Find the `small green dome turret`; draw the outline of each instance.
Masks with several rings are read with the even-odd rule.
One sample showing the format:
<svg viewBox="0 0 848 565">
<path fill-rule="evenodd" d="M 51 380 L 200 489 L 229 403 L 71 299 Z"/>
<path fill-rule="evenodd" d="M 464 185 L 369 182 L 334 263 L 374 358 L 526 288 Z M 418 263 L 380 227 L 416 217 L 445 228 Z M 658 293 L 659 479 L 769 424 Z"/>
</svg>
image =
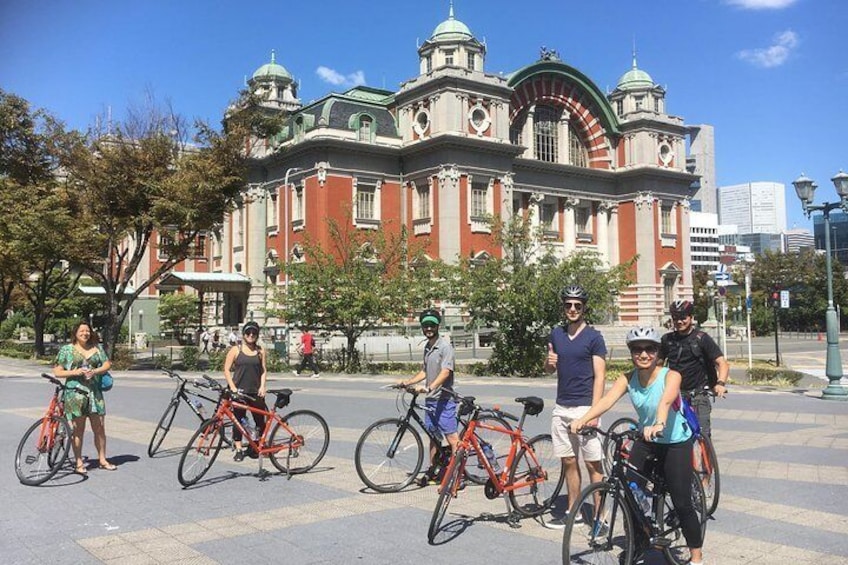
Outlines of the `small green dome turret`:
<svg viewBox="0 0 848 565">
<path fill-rule="evenodd" d="M 617 89 L 626 90 L 637 88 L 652 88 L 655 84 L 650 75 L 637 67 L 635 52 L 634 51 L 632 68 L 622 75 L 617 84 Z"/>
<path fill-rule="evenodd" d="M 453 2 L 451 1 L 448 19 L 440 23 L 435 29 L 429 41 L 436 41 L 465 40 L 472 39 L 473 35 L 468 26 L 454 17 Z"/>
<path fill-rule="evenodd" d="M 252 75 L 252 79 L 274 78 L 292 81 L 292 75 L 282 66 L 276 63 L 275 58 L 275 51 L 272 49 L 270 63 L 265 64 L 258 68 Z"/>
</svg>

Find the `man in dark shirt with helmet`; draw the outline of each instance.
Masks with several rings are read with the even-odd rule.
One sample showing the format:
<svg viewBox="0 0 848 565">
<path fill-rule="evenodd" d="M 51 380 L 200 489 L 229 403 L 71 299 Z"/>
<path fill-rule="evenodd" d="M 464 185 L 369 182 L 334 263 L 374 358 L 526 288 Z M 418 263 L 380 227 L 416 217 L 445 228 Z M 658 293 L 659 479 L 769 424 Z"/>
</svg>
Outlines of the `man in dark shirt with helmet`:
<svg viewBox="0 0 848 565">
<path fill-rule="evenodd" d="M 720 348 L 708 334 L 695 328 L 693 324 L 694 303 L 687 300 L 677 300 L 670 305 L 671 316 L 674 324 L 674 331 L 664 334 L 660 348 L 659 356 L 666 366 L 682 374 L 681 393 L 688 396 L 698 417 L 702 434 L 709 437 L 711 433 L 711 406 L 709 395 L 710 388 L 720 397 L 724 397 L 727 391 L 727 382 L 729 366 Z"/>
</svg>

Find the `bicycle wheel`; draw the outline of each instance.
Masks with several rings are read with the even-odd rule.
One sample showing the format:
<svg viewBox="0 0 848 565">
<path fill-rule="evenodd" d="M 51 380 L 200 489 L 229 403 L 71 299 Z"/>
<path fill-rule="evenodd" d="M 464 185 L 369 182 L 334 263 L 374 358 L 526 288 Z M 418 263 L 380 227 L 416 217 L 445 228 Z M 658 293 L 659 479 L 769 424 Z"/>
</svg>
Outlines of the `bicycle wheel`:
<svg viewBox="0 0 848 565">
<path fill-rule="evenodd" d="M 693 460 L 695 473 L 697 474 L 703 487 L 706 501 L 706 516 L 712 516 L 718 507 L 720 492 L 720 476 L 718 460 L 712 443 L 710 438 L 702 436 L 693 443 Z"/>
<path fill-rule="evenodd" d="M 615 444 L 609 436 L 605 436 L 603 442 L 603 459 L 602 464 L 605 476 L 609 476 L 614 456 Z M 620 433 L 629 430 L 638 428 L 638 422 L 632 418 L 626 417 L 615 420 L 606 431 L 611 432 Z M 625 451 L 629 451 L 632 442 L 627 440 L 622 447 Z"/>
<path fill-rule="evenodd" d="M 498 470 L 504 469 L 511 444 L 511 437 L 507 434 L 477 427 L 474 434 L 482 444 L 484 442 L 490 445 L 498 463 Z M 465 468 L 465 476 L 472 482 L 479 485 L 485 484 L 490 479 L 483 462 L 485 455 L 476 451 L 472 445 L 468 450 L 468 463 Z M 478 422 L 489 426 L 505 428 L 511 430 L 512 428 L 505 420 L 493 415 L 485 415 L 478 418 Z M 467 426 L 463 425 L 458 436 L 463 437 Z"/>
<path fill-rule="evenodd" d="M 278 423 L 271 432 L 269 439 L 269 446 L 285 445 L 284 449 L 270 454 L 271 462 L 282 472 L 291 474 L 304 473 L 317 465 L 326 453 L 330 439 L 328 426 L 325 420 L 318 414 L 309 410 L 298 410 L 288 414 L 281 419 L 290 428 L 292 433 Z"/>
<path fill-rule="evenodd" d="M 357 474 L 367 487 L 382 493 L 399 491 L 412 483 L 423 465 L 424 448 L 420 435 L 417 430 L 402 420 L 395 418 L 388 418 L 372 423 L 363 433 L 356 444 L 354 460 Z"/>
<path fill-rule="evenodd" d="M 574 512 L 569 514 L 564 531 L 562 551 L 562 565 L 574 563 L 621 565 L 632 563 L 635 551 L 635 535 L 632 517 L 619 494 L 608 483 L 595 483 L 586 487 L 579 496 Z"/>
<path fill-rule="evenodd" d="M 564 483 L 564 472 L 562 460 L 554 454 L 552 440 L 550 434 L 544 434 L 532 438 L 516 457 L 509 472 L 509 485 L 526 484 L 508 491 L 511 504 L 516 511 L 525 516 L 533 517 L 542 514 L 552 506 L 559 495 Z"/>
<path fill-rule="evenodd" d="M 428 533 L 428 540 L 432 545 L 439 531 L 448 507 L 451 501 L 456 495 L 458 489 L 462 474 L 466 465 L 468 454 L 466 450 L 460 447 L 456 451 L 446 471 L 445 476 L 441 484 L 439 497 L 430 522 Z"/>
<path fill-rule="evenodd" d="M 212 418 L 203 422 L 194 434 L 182 454 L 178 468 L 178 480 L 185 487 L 191 486 L 201 479 L 211 467 L 220 452 L 223 435 L 223 424 L 221 420 Z"/>
<path fill-rule="evenodd" d="M 179 406 L 179 400 L 175 398 L 171 401 L 162 415 L 152 436 L 149 444 L 148 451 L 149 457 L 153 457 L 161 445 L 165 437 L 169 431 L 175 416 L 177 410 Z"/>
<path fill-rule="evenodd" d="M 662 549 L 666 560 L 673 565 L 685 565 L 689 563 L 691 558 L 689 548 L 683 535 L 680 521 L 674 508 L 670 495 L 665 493 L 659 505 L 661 515 L 656 518 L 661 530 L 661 537 L 666 538 L 671 543 Z M 705 534 L 707 517 L 704 491 L 700 479 L 697 475 L 693 475 L 692 486 L 692 503 L 700 522 L 702 539 Z"/>
<path fill-rule="evenodd" d="M 15 459 L 15 468 L 17 477 L 22 484 L 30 486 L 36 486 L 42 484 L 52 478 L 63 465 L 70 449 L 71 435 L 70 427 L 65 419 L 57 416 L 49 416 L 38 420 L 26 431 L 17 448 Z"/>
</svg>

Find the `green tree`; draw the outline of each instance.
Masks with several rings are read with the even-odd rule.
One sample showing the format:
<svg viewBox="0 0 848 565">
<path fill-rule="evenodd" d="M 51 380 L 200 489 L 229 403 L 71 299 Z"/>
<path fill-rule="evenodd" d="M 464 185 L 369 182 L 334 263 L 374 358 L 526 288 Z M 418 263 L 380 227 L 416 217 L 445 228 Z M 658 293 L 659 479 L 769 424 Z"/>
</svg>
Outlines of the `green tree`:
<svg viewBox="0 0 848 565">
<path fill-rule="evenodd" d="M 79 276 L 64 259 L 84 248 L 87 243 L 86 231 L 69 211 L 67 194 L 61 189 L 58 148 L 69 139 L 59 122 L 43 110 L 32 110 L 24 99 L 0 90 L 0 269 L 2 273 L 2 311 L 8 309 L 15 287 L 21 292 L 33 311 L 36 353 L 44 354 L 43 336 L 46 322 L 54 309 L 75 290 Z"/>
<path fill-rule="evenodd" d="M 105 291 L 106 321 L 103 339 L 109 351 L 114 346 L 130 306 L 143 291 L 191 254 L 201 235 L 217 231 L 225 214 L 232 210 L 244 185 L 243 141 L 249 133 L 235 126 L 222 134 L 201 123 L 194 125 L 193 145 L 188 144 L 188 127 L 174 111 L 149 103 L 148 107 L 130 112 L 129 117 L 106 132 L 93 132 L 64 147 L 62 163 L 67 175 L 67 188 L 72 197 L 70 206 L 75 218 L 89 227 L 90 246 L 86 253 L 76 253 L 71 259 Z M 159 237 L 156 248 L 160 262 L 141 278 L 137 277 L 142 261 L 146 261 L 156 233 Z"/>
<path fill-rule="evenodd" d="M 166 331 L 171 330 L 175 338 L 179 339 L 185 329 L 196 326 L 199 322 L 199 300 L 197 296 L 183 293 L 172 293 L 161 296 L 157 309 L 159 317 L 163 324 Z"/>
<path fill-rule="evenodd" d="M 347 339 L 343 359 L 344 371 L 355 372 L 361 368 L 356 342 L 364 332 L 399 321 L 430 304 L 443 293 L 446 266 L 425 260 L 422 249 L 416 246 L 410 247 L 405 231 L 392 232 L 388 221 L 377 230 L 363 230 L 354 228 L 349 218 L 341 224 L 333 219 L 327 219 L 329 244 L 326 248 L 307 235 L 304 245 L 304 262 L 287 265 L 292 282 L 287 292 L 283 289 L 277 291 L 275 300 L 282 308 L 268 311 L 272 315 L 287 319 L 289 323 L 308 326 L 323 331 L 341 333 Z"/>
<path fill-rule="evenodd" d="M 465 302 L 475 323 L 497 327 L 493 353 L 490 359 L 490 370 L 497 374 L 527 377 L 541 374 L 546 352 L 546 343 L 552 328 L 563 320 L 559 291 L 568 284 L 578 283 L 589 291 L 587 319 L 594 322 L 605 321 L 615 315 L 615 296 L 631 282 L 631 268 L 635 259 L 603 271 L 597 254 L 585 251 L 575 252 L 562 261 L 554 257 L 552 248 L 544 243 L 543 235 L 533 230 L 529 219 L 515 217 L 505 222 L 497 218 L 492 220 L 494 242 L 506 249 L 504 258 L 493 258 L 480 264 L 463 261 Z"/>
<path fill-rule="evenodd" d="M 769 251 L 757 256 L 752 271 L 753 303 L 752 324 L 754 331 L 761 335 L 773 332 L 774 323 L 773 312 L 768 303 L 769 296 L 773 291 L 786 290 L 790 292 L 790 309 L 779 309 L 780 327 L 787 330 L 810 331 L 822 330 L 825 326 L 825 313 L 827 306 L 826 279 L 826 257 L 811 250 L 804 250 L 799 253 L 778 253 Z M 848 282 L 840 274 L 845 271 L 838 261 L 833 262 L 833 271 L 837 274 L 833 278 L 834 304 L 845 304 L 848 299 Z"/>
</svg>

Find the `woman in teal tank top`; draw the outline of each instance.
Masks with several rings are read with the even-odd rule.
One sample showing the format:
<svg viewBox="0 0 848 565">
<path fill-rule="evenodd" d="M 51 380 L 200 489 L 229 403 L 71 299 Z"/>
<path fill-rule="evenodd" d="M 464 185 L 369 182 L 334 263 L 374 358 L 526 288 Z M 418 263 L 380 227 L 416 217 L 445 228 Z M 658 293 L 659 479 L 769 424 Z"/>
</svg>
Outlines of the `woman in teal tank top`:
<svg viewBox="0 0 848 565">
<path fill-rule="evenodd" d="M 582 417 L 572 422 L 572 432 L 576 433 L 588 422 L 599 417 L 613 407 L 621 397 L 628 393 L 637 413 L 644 440 L 636 442 L 632 448 L 629 462 L 639 469 L 643 469 L 649 455 L 653 455 L 664 478 L 675 508 L 680 518 L 683 533 L 690 551 L 692 565 L 703 564 L 701 524 L 692 502 L 692 435 L 681 412 L 671 407 L 680 395 L 681 374 L 658 365 L 658 353 L 661 340 L 659 333 L 651 326 L 631 329 L 627 336 L 627 342 L 634 368 L 630 376 L 624 375 L 618 378 L 609 391 Z"/>
</svg>

